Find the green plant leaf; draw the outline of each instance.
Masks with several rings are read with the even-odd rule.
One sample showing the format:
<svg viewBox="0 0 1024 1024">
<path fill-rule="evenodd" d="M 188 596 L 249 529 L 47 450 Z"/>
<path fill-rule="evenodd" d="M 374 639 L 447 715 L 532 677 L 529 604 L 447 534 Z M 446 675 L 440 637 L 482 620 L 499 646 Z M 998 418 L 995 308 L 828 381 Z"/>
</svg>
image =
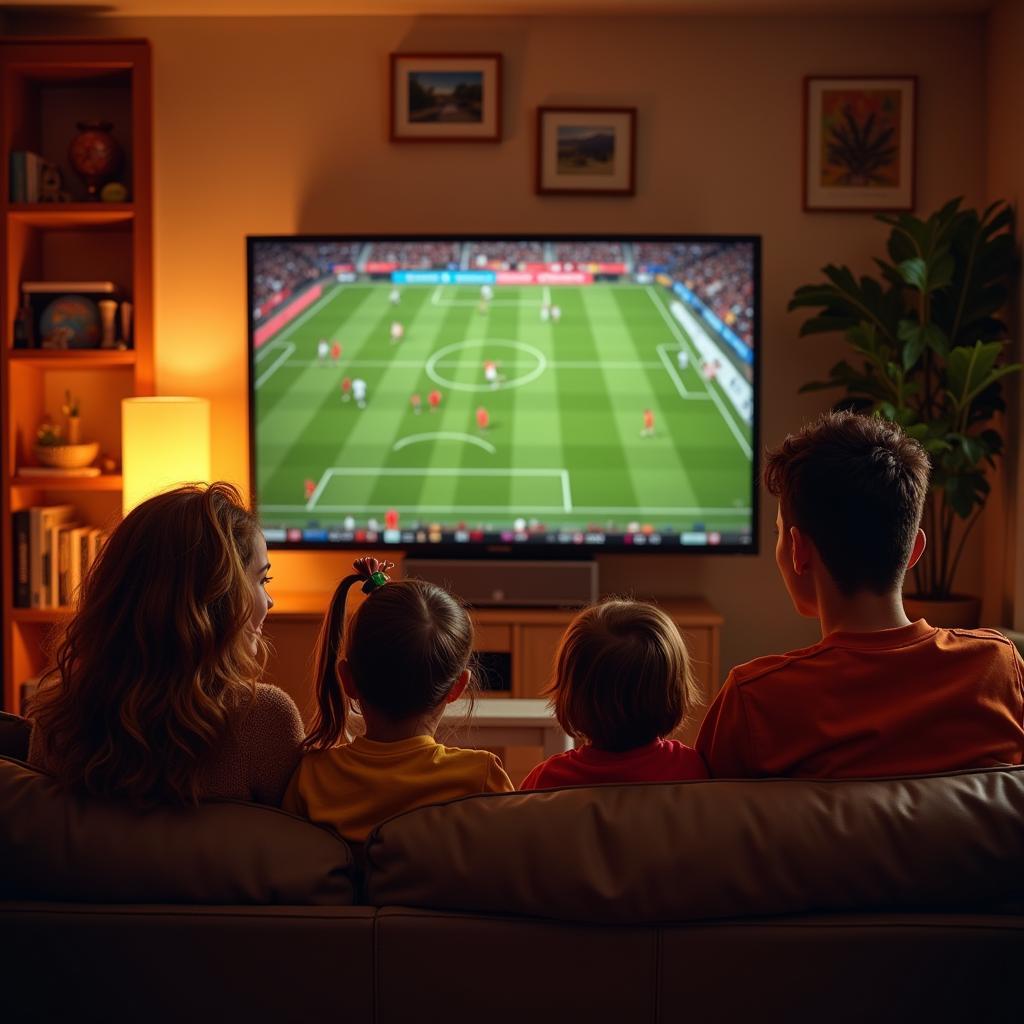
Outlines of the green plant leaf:
<svg viewBox="0 0 1024 1024">
<path fill-rule="evenodd" d="M 928 272 L 926 262 L 921 258 L 916 256 L 905 260 L 898 264 L 898 270 L 905 283 L 922 292 L 927 290 L 927 282 Z"/>
</svg>

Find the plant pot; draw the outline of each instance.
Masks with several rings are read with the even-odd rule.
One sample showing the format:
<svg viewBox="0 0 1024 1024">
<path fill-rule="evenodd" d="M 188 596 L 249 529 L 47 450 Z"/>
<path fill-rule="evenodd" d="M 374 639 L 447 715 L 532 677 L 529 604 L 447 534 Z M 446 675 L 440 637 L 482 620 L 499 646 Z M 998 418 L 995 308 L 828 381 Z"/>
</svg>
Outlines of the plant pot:
<svg viewBox="0 0 1024 1024">
<path fill-rule="evenodd" d="M 980 623 L 981 598 L 964 595 L 952 595 L 947 599 L 941 600 L 922 597 L 915 595 L 904 595 L 903 602 L 906 613 L 912 621 L 923 617 L 930 625 L 951 628 L 977 628 Z"/>
<path fill-rule="evenodd" d="M 85 467 L 91 465 L 99 453 L 99 442 L 89 442 L 78 444 L 44 445 L 35 445 L 34 453 L 39 463 L 45 466 L 61 469 L 68 469 Z"/>
</svg>

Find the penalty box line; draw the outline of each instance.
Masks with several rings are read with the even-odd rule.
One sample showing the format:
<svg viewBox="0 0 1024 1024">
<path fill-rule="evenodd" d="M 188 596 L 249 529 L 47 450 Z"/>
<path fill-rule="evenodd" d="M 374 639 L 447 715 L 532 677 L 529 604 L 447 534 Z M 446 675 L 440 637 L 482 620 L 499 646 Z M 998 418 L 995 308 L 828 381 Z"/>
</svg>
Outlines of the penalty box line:
<svg viewBox="0 0 1024 1024">
<path fill-rule="evenodd" d="M 336 476 L 383 476 L 400 477 L 419 476 L 428 477 L 453 476 L 462 477 L 473 476 L 478 477 L 549 478 L 558 479 L 561 485 L 562 512 L 573 512 L 570 478 L 568 470 L 563 468 L 549 468 L 527 469 L 516 467 L 504 468 L 440 467 L 408 468 L 344 467 L 329 467 L 323 473 L 305 506 L 306 512 L 312 512 L 330 481 Z M 335 509 L 331 511 L 344 511 L 344 508 Z"/>
</svg>

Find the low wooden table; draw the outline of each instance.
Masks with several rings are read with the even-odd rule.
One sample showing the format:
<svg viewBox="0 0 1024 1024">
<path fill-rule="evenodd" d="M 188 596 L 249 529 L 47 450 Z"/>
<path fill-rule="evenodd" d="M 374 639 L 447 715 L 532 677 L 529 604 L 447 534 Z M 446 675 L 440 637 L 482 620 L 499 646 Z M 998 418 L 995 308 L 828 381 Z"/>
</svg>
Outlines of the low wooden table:
<svg viewBox="0 0 1024 1024">
<path fill-rule="evenodd" d="M 488 698 L 477 700 L 472 714 L 467 720 L 468 702 L 463 698 L 448 705 L 437 733 L 438 740 L 446 745 L 489 748 L 514 746 L 531 747 L 542 747 L 544 758 L 573 748 L 573 741 L 562 730 L 546 700 L 523 698 Z"/>
</svg>

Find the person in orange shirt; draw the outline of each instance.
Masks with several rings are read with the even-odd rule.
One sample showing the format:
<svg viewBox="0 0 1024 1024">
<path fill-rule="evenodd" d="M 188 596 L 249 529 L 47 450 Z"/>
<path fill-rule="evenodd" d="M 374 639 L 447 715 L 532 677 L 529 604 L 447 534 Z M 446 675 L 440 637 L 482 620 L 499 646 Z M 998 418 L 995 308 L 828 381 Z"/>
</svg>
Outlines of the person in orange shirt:
<svg viewBox="0 0 1024 1024">
<path fill-rule="evenodd" d="M 339 583 L 321 628 L 315 668 L 317 711 L 312 730 L 304 742 L 304 755 L 286 790 L 282 808 L 332 828 L 349 841 L 363 842 L 376 824 L 405 810 L 458 797 L 487 792 L 510 792 L 514 788 L 497 757 L 488 751 L 445 747 L 433 738 L 446 706 L 461 696 L 471 680 L 472 624 L 464 607 L 444 589 L 419 580 L 387 581 L 391 563 L 369 558 L 356 560 L 354 573 Z M 365 727 L 365 734 L 346 740 L 347 717 L 351 703 L 358 703 Z M 368 596 L 344 628 L 346 597 L 357 582 Z"/>
<path fill-rule="evenodd" d="M 909 621 L 901 598 L 904 575 L 922 555 L 927 540 L 919 527 L 931 469 L 924 449 L 890 421 L 847 413 L 831 413 L 804 427 L 769 454 L 765 474 L 767 487 L 778 499 L 776 562 L 796 611 L 820 620 L 822 640 L 806 649 L 760 658 L 734 668 L 706 716 L 695 745 L 713 777 L 764 777 L 841 778 L 933 773 L 1024 763 L 1024 663 L 1011 642 L 993 629 L 936 629 L 923 620 Z"/>
</svg>

